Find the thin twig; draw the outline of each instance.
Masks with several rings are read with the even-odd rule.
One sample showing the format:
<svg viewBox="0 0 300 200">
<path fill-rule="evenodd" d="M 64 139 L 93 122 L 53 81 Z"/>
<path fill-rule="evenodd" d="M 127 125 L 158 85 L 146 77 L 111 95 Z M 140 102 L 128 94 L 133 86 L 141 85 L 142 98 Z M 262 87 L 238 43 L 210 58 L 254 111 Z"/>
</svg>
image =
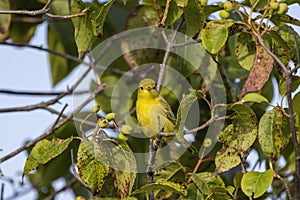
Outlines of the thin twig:
<svg viewBox="0 0 300 200">
<path fill-rule="evenodd" d="M 76 183 L 77 179 L 75 177 L 73 178 L 64 185 L 66 186 L 64 186 L 60 189 L 56 191 L 52 194 L 45 198 L 45 200 L 51 200 L 58 194 L 66 190 Z"/>
<path fill-rule="evenodd" d="M 34 16 L 44 14 L 51 10 L 50 9 L 49 7 L 52 1 L 53 0 L 48 0 L 47 4 L 41 9 L 37 10 L 27 11 L 29 10 L 0 10 L 0 14 L 20 14 Z"/>
<path fill-rule="evenodd" d="M 1 195 L 0 193 L 1 197 L 0 195 L 0 200 L 4 200 L 4 189 L 5 185 L 3 182 L 1 185 Z"/>
<path fill-rule="evenodd" d="M 70 15 L 56 15 L 48 13 L 45 13 L 49 18 L 54 19 L 69 19 L 77 17 L 83 16 L 87 13 L 81 12 L 79 13 L 78 13 Z"/>
<path fill-rule="evenodd" d="M 70 60 L 87 65 L 88 67 L 89 63 L 86 63 L 82 60 L 74 56 L 67 54 L 63 53 L 53 50 L 45 48 L 41 47 L 43 46 L 38 46 L 24 43 L 16 42 L 12 42 L 2 41 L 1 43 L 0 41 L 0 45 L 4 45 L 20 47 L 27 47 L 40 50 L 43 51 L 59 56 L 67 59 Z"/>
<path fill-rule="evenodd" d="M 184 20 L 182 15 L 179 20 L 178 24 L 174 32 L 170 41 L 168 41 L 167 37 L 164 31 L 162 31 L 162 34 L 167 44 L 166 50 L 164 56 L 162 64 L 160 65 L 160 69 L 157 82 L 157 88 L 158 92 L 160 92 L 162 84 L 164 77 L 166 66 L 170 53 L 170 51 L 173 47 L 173 43 L 177 34 L 177 32 L 180 28 L 182 25 Z"/>
<path fill-rule="evenodd" d="M 279 174 L 275 173 L 274 176 L 283 182 L 285 189 L 285 190 L 287 194 L 288 200 L 292 200 L 292 198 L 288 184 Z"/>
<path fill-rule="evenodd" d="M 14 90 L 0 89 L 0 94 L 4 94 L 21 95 L 39 96 L 54 96 L 59 95 L 63 93 L 65 93 L 68 91 L 51 91 L 53 92 L 45 91 L 28 91 Z M 73 95 L 77 95 L 89 93 L 91 91 L 85 90 L 81 90 L 83 91 L 75 91 L 71 94 Z M 70 95 L 70 93 L 66 94 L 69 95 Z"/>
<path fill-rule="evenodd" d="M 93 93 L 83 102 L 70 114 L 65 118 L 58 123 L 53 127 L 49 129 L 45 132 L 36 138 L 31 141 L 27 143 L 23 146 L 19 148 L 5 156 L 0 159 L 0 163 L 1 163 L 20 153 L 30 147 L 34 145 L 38 142 L 44 139 L 50 135 L 59 128 L 65 124 L 70 120 L 72 119 L 73 115 L 81 111 L 90 101 L 94 100 L 95 96 L 105 88 L 102 87 L 100 87 Z"/>
</svg>

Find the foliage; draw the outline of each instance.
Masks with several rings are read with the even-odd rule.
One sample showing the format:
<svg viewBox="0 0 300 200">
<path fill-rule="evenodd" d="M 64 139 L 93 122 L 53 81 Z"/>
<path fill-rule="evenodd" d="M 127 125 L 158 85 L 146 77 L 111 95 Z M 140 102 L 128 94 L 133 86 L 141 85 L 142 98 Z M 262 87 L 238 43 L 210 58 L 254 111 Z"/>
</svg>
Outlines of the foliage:
<svg viewBox="0 0 300 200">
<path fill-rule="evenodd" d="M 143 27 L 157 26 L 178 31 L 194 39 L 194 43 L 186 42 L 185 46 L 196 44 L 204 48 L 209 61 L 218 67 L 225 89 L 227 102 L 220 104 L 214 102 L 209 86 L 211 79 L 207 82 L 189 62 L 185 61 L 173 52 L 156 49 L 134 49 L 144 42 L 152 43 L 142 36 L 132 43 L 125 41 L 119 44 L 123 56 L 115 59 L 101 75 L 99 80 L 91 82 L 91 93 L 100 85 L 106 85 L 103 91 L 95 97 L 95 101 L 100 105 L 89 114 L 85 112 L 80 113 L 82 135 L 78 134 L 74 122 L 69 122 L 62 126 L 49 137 L 37 143 L 29 152 L 23 173 L 39 193 L 39 199 L 54 193 L 53 181 L 61 177 L 68 181 L 73 176 L 82 183 L 73 183 L 72 190 L 76 196 L 88 199 L 108 198 L 113 199 L 145 199 L 147 195 L 153 193 L 156 199 L 232 199 L 295 197 L 300 197 L 300 191 L 297 187 L 297 165 L 296 158 L 300 124 L 300 94 L 299 90 L 300 78 L 296 73 L 300 63 L 300 36 L 289 24 L 300 26 L 300 21 L 279 8 L 299 3 L 295 0 L 287 0 L 282 2 L 253 0 L 222 2 L 212 4 L 208 1 L 188 0 L 129 0 L 115 0 L 86 2 L 82 0 L 66 1 L 54 1 L 50 5 L 50 11 L 44 10 L 43 15 L 26 15 L 22 13 L 0 14 L 0 42 L 29 43 L 39 24 L 47 23 L 48 48 L 58 53 L 48 53 L 53 86 L 66 79 L 73 70 L 86 60 L 90 60 L 90 51 L 95 49 L 103 41 L 123 31 Z M 161 92 L 177 115 L 175 131 L 178 144 L 171 148 L 166 155 L 157 155 L 157 161 L 166 159 L 165 166 L 157 166 L 152 182 L 146 182 L 147 173 L 138 168 L 143 164 L 148 165 L 146 158 L 140 159 L 137 153 L 147 153 L 149 143 L 146 139 L 134 138 L 135 134 L 142 132 L 135 126 L 136 116 L 132 112 L 130 117 L 123 115 L 128 111 L 134 109 L 136 97 L 134 91 L 127 105 L 121 105 L 123 110 L 113 110 L 111 102 L 114 97 L 114 87 L 125 73 L 133 73 L 131 83 L 139 80 L 150 67 L 143 68 L 141 73 L 139 66 L 146 63 L 157 63 L 171 66 L 185 78 L 193 89 L 183 94 L 184 90 L 179 78 L 173 88 L 163 88 Z M 198 155 L 186 152 L 177 160 L 172 159 L 177 148 L 190 146 L 185 140 L 186 129 L 195 117 L 188 115 L 196 103 L 200 108 L 201 118 L 196 121 L 198 130 L 191 132 L 194 136 L 192 145 L 200 150 Z M 41 10 L 46 4 L 47 0 L 32 0 L 25 2 L 14 0 L 0 0 L 0 10 Z M 208 126 L 225 119 L 225 126 L 215 139 L 206 138 L 205 134 Z M 288 100 L 288 104 L 273 105 L 270 103 L 277 93 Z M 202 60 L 195 59 L 198 65 L 205 68 L 213 78 L 218 74 Z M 259 166 L 264 166 L 260 172 L 248 167 L 249 162 Z M 91 118 L 92 113 L 97 125 L 85 125 L 86 121 Z M 165 83 L 175 78 L 167 71 L 164 77 Z M 202 58 L 203 51 L 189 52 L 183 54 L 192 54 Z M 226 110 L 226 116 L 219 116 L 217 111 L 220 107 Z M 256 152 L 257 160 L 249 160 L 248 155 Z M 52 18 L 50 14 L 60 16 L 60 20 L 44 20 Z M 105 117 L 97 114 L 100 109 L 109 115 Z M 108 137 L 110 131 L 114 131 L 119 137 Z M 118 94 L 126 93 L 128 88 L 120 88 Z M 222 19 L 214 19 L 220 11 Z M 78 171 L 68 171 L 76 166 Z M 279 164 L 279 160 L 284 160 L 284 165 Z M 287 187 L 279 187 L 278 182 Z M 279 86 L 272 85 L 271 80 Z M 210 147 L 211 152 L 205 152 Z M 163 144 L 157 148 L 164 148 Z M 153 33 L 153 37 L 159 37 Z M 167 55 L 167 61 L 163 58 Z M 93 134 L 88 134 L 92 130 Z"/>
</svg>

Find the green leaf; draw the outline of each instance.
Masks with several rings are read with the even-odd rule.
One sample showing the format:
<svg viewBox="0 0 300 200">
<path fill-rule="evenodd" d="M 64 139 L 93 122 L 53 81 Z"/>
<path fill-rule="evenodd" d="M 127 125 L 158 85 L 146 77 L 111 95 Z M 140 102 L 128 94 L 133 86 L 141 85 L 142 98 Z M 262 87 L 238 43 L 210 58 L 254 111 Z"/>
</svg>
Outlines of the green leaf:
<svg viewBox="0 0 300 200">
<path fill-rule="evenodd" d="M 267 171 L 263 172 L 257 172 L 251 171 L 244 174 L 242 178 L 241 185 L 242 191 L 248 196 L 252 196 L 252 194 L 254 198 L 257 198 L 263 195 L 267 190 L 273 181 L 274 173 L 272 169 L 268 169 Z"/>
<path fill-rule="evenodd" d="M 240 33 L 237 38 L 237 39 L 235 43 L 235 53 L 237 57 L 239 64 L 245 69 L 249 71 L 253 65 L 255 56 L 256 48 L 255 42 L 252 35 L 244 33 Z"/>
<path fill-rule="evenodd" d="M 177 5 L 175 1 L 171 1 L 169 7 L 165 22 L 165 26 L 169 26 L 173 24 L 176 20 L 178 20 L 183 13 L 183 9 L 177 6 Z"/>
<path fill-rule="evenodd" d="M 36 22 L 29 22 L 29 23 L 18 20 L 20 17 L 24 17 L 24 15 L 13 15 L 11 16 L 10 35 L 10 39 L 14 42 L 29 43 L 29 42 L 34 35 L 36 28 L 38 24 L 44 21 L 45 20 L 39 20 L 40 16 L 34 16 L 32 20 L 35 21 L 36 18 Z M 42 8 L 45 4 L 39 2 L 35 0 L 19 1 L 21 0 L 10 0 L 11 11 L 12 10 L 37 10 Z"/>
<path fill-rule="evenodd" d="M 282 14 L 274 13 L 271 18 L 271 22 L 272 21 L 278 26 L 283 23 L 287 23 L 292 24 L 298 26 L 300 26 L 300 21 L 297 19 L 286 14 Z"/>
<path fill-rule="evenodd" d="M 201 5 L 200 1 L 193 0 L 189 0 L 187 5 L 185 6 L 183 11 L 186 25 L 186 33 L 188 36 L 192 36 L 202 29 L 204 25 L 206 18 L 205 12 L 204 11 Z"/>
<path fill-rule="evenodd" d="M 87 8 L 84 3 L 80 0 L 75 0 L 72 5 L 72 14 L 76 14 L 82 12 L 86 12 L 85 16 L 83 16 L 72 18 L 72 21 L 75 28 L 75 39 L 78 49 L 79 57 L 82 58 L 84 54 L 87 50 L 94 42 L 98 36 L 102 36 L 103 32 L 103 27 L 106 16 L 114 0 L 109 1 L 103 5 L 99 4 L 98 2 L 94 2 Z"/>
<path fill-rule="evenodd" d="M 90 17 L 92 25 L 94 36 L 102 36 L 103 34 L 103 28 L 106 17 L 111 7 L 114 2 L 114 0 L 110 0 L 100 7 L 99 6 L 98 4 L 93 3 L 90 8 L 92 10 L 89 17 Z"/>
<path fill-rule="evenodd" d="M 208 22 L 208 23 L 205 28 L 201 32 L 200 37 L 202 41 L 204 48 L 212 54 L 215 54 L 219 52 L 224 45 L 227 40 L 228 36 L 228 28 L 234 24 L 235 23 L 231 20 L 216 20 Z"/>
<path fill-rule="evenodd" d="M 158 63 L 162 62 L 163 58 L 164 52 L 158 49 L 140 49 L 141 47 L 150 46 L 159 46 L 158 42 L 162 40 L 157 39 L 160 35 L 156 33 L 149 32 L 152 38 L 148 38 L 145 40 L 144 35 L 137 36 L 135 40 L 130 39 L 129 40 L 122 40 L 121 45 L 122 50 L 124 53 L 124 58 L 130 67 L 135 67 L 144 64 L 154 63 Z M 132 10 L 132 11 L 129 15 L 126 20 L 125 26 L 125 30 L 128 30 L 142 27 L 146 27 L 157 24 L 159 20 L 156 11 L 153 6 L 139 6 Z"/>
<path fill-rule="evenodd" d="M 219 187 L 225 187 L 225 184 L 221 177 L 217 175 L 218 176 L 216 176 L 209 172 L 200 172 L 202 173 L 192 174 L 191 175 L 191 179 L 195 184 L 202 194 L 210 194 L 213 190 L 214 188 Z"/>
<path fill-rule="evenodd" d="M 202 200 L 204 199 L 203 195 L 199 189 L 198 191 L 198 189 L 194 183 L 189 183 L 191 184 L 188 184 L 187 188 L 187 192 L 188 194 L 186 199 L 189 200 Z"/>
<path fill-rule="evenodd" d="M 282 97 L 286 96 L 286 76 L 284 76 L 279 83 L 279 91 Z M 291 91 L 294 92 L 299 87 L 300 83 L 300 76 L 292 76 L 292 80 Z"/>
<path fill-rule="evenodd" d="M 250 107 L 240 104 L 236 103 L 229 108 L 234 111 L 233 119 L 231 124 L 226 127 L 221 133 L 218 138 L 219 142 L 223 143 L 223 148 L 217 152 L 215 161 L 218 172 L 222 172 L 227 171 L 232 168 L 238 165 L 240 162 L 239 154 L 241 154 L 246 151 L 251 147 L 255 140 L 257 135 L 257 124 L 256 115 Z"/>
<path fill-rule="evenodd" d="M 280 157 L 281 153 L 284 149 L 290 140 L 291 134 L 288 117 L 284 115 L 280 109 L 276 108 L 273 109 L 265 113 L 261 118 L 259 124 L 259 131 L 258 136 L 259 142 L 261 146 L 262 151 L 269 157 L 274 160 L 276 160 Z"/>
<path fill-rule="evenodd" d="M 177 112 L 177 116 L 175 125 L 174 130 L 176 137 L 177 141 L 181 144 L 186 148 L 190 146 L 190 145 L 184 138 L 184 128 L 187 117 L 189 112 L 192 105 L 197 99 L 197 94 L 199 93 L 197 90 L 191 89 L 189 94 L 187 95 L 181 100 L 180 105 Z"/>
<path fill-rule="evenodd" d="M 11 15 L 9 14 L 4 14 L 0 15 L 0 41 L 6 40 L 8 36 L 9 38 L 9 28 L 11 20 Z M 0 10 L 10 10 L 10 4 L 9 0 L 1 0 L 0 3 Z"/>
<path fill-rule="evenodd" d="M 262 8 L 264 8 L 267 4 L 267 0 L 250 0 L 250 2 L 251 8 L 256 10 Z"/>
<path fill-rule="evenodd" d="M 300 61 L 299 55 L 300 43 L 300 37 L 298 33 L 291 27 L 287 25 L 282 25 L 280 26 L 275 28 L 275 30 L 280 37 L 280 39 L 275 40 L 275 46 L 274 50 L 277 55 L 280 59 L 285 65 L 291 60 L 292 60 L 297 63 Z M 287 45 L 283 45 L 283 40 L 284 42 Z"/>
<path fill-rule="evenodd" d="M 71 22 L 67 22 L 63 21 L 63 22 L 58 21 L 60 22 L 50 23 L 48 25 L 48 46 L 49 48 L 58 52 L 70 55 L 77 56 L 77 51 L 75 43 L 74 37 L 70 36 L 73 34 L 74 30 L 72 25 Z M 54 86 L 66 77 L 74 68 L 78 63 L 71 61 L 70 60 L 63 57 L 52 54 L 49 54 L 50 66 L 51 64 L 52 85 Z"/>
<path fill-rule="evenodd" d="M 263 96 L 257 93 L 249 93 L 247 94 L 242 98 L 242 102 L 248 102 L 261 103 L 265 103 L 269 104 L 268 98 L 267 100 L 264 96 Z"/>
<path fill-rule="evenodd" d="M 165 181 L 161 182 L 153 183 L 145 185 L 138 189 L 133 192 L 132 195 L 138 194 L 141 193 L 146 193 L 152 190 L 162 190 L 171 191 L 177 194 L 179 194 L 185 196 L 187 195 L 187 193 L 186 189 L 182 186 L 180 184 L 168 181 Z"/>
<path fill-rule="evenodd" d="M 92 193 L 96 193 L 100 192 L 107 176 L 108 176 L 109 172 L 109 158 L 112 156 L 108 154 L 106 149 L 102 146 L 98 145 L 96 142 L 84 141 L 80 144 L 78 151 L 77 163 L 79 174 L 81 178 L 88 186 L 92 192 Z"/>
<path fill-rule="evenodd" d="M 31 151 L 26 161 L 23 172 L 23 177 L 29 173 L 31 171 L 35 169 L 41 164 L 45 164 L 59 155 L 67 149 L 68 145 L 72 142 L 73 138 L 74 137 L 70 137 L 69 139 L 63 140 L 55 138 L 51 140 L 49 140 L 45 139 L 36 144 Z"/>
<path fill-rule="evenodd" d="M 109 140 L 107 141 L 111 141 L 117 144 L 114 148 L 111 148 L 111 155 L 113 155 L 111 168 L 113 169 L 114 182 L 115 182 L 114 186 L 119 194 L 121 198 L 123 198 L 131 194 L 135 181 L 136 177 L 137 167 L 136 161 L 133 153 L 127 143 L 121 141 Z"/>
<path fill-rule="evenodd" d="M 159 168 L 155 173 L 155 180 L 158 182 L 166 180 L 169 181 L 179 181 L 183 178 L 182 175 L 183 175 L 182 172 L 186 169 L 178 162 L 170 162 L 162 164 L 166 167 L 160 168 L 162 167 L 157 167 Z"/>
</svg>

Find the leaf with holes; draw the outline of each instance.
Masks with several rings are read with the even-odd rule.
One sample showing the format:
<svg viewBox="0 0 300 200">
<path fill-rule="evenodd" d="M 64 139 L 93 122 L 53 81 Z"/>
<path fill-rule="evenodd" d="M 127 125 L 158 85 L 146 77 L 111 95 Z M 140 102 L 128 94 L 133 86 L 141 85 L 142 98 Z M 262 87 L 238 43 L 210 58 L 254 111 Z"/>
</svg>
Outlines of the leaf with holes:
<svg viewBox="0 0 300 200">
<path fill-rule="evenodd" d="M 99 145 L 95 142 L 87 141 L 83 141 L 80 145 L 78 150 L 77 163 L 79 174 L 81 178 L 88 186 L 92 192 L 93 193 L 97 193 L 101 191 L 103 185 L 105 180 L 109 173 L 109 162 L 111 157 L 112 157 L 104 147 L 105 146 Z"/>
<path fill-rule="evenodd" d="M 49 140 L 45 139 L 36 144 L 31 151 L 26 161 L 23 172 L 23 177 L 29 173 L 31 171 L 35 169 L 41 164 L 45 164 L 59 155 L 67 149 L 68 145 L 72 142 L 73 138 L 74 137 L 70 137 L 69 139 L 63 140 L 55 138 L 51 140 Z"/>
<path fill-rule="evenodd" d="M 240 96 L 242 97 L 246 94 L 250 92 L 256 92 L 262 89 L 262 88 L 268 80 L 273 67 L 273 59 L 264 49 L 258 42 L 256 45 L 256 52 L 255 57 L 254 64 L 246 81 L 243 86 Z"/>
<path fill-rule="evenodd" d="M 284 149 L 290 140 L 291 134 L 288 117 L 283 114 L 278 108 L 274 108 L 263 115 L 260 120 L 259 125 L 258 139 L 261 146 L 262 151 L 269 157 L 274 160 L 276 160 L 280 157 L 281 153 Z"/>
</svg>

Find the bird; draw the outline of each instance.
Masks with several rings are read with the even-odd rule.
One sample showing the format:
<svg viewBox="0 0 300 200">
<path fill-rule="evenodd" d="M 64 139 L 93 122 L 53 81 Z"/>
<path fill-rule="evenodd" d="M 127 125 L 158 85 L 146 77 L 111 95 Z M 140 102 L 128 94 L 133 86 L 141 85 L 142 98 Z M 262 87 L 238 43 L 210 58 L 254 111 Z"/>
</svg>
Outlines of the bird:
<svg viewBox="0 0 300 200">
<path fill-rule="evenodd" d="M 152 79 L 146 78 L 141 80 L 138 86 L 138 91 L 136 105 L 136 109 L 137 119 L 144 133 L 147 137 L 151 139 L 155 139 L 159 131 L 166 132 L 173 132 L 176 120 L 176 118 L 170 106 L 166 100 L 160 95 L 156 87 L 156 82 Z M 160 131 L 159 129 L 160 126 Z"/>
</svg>

